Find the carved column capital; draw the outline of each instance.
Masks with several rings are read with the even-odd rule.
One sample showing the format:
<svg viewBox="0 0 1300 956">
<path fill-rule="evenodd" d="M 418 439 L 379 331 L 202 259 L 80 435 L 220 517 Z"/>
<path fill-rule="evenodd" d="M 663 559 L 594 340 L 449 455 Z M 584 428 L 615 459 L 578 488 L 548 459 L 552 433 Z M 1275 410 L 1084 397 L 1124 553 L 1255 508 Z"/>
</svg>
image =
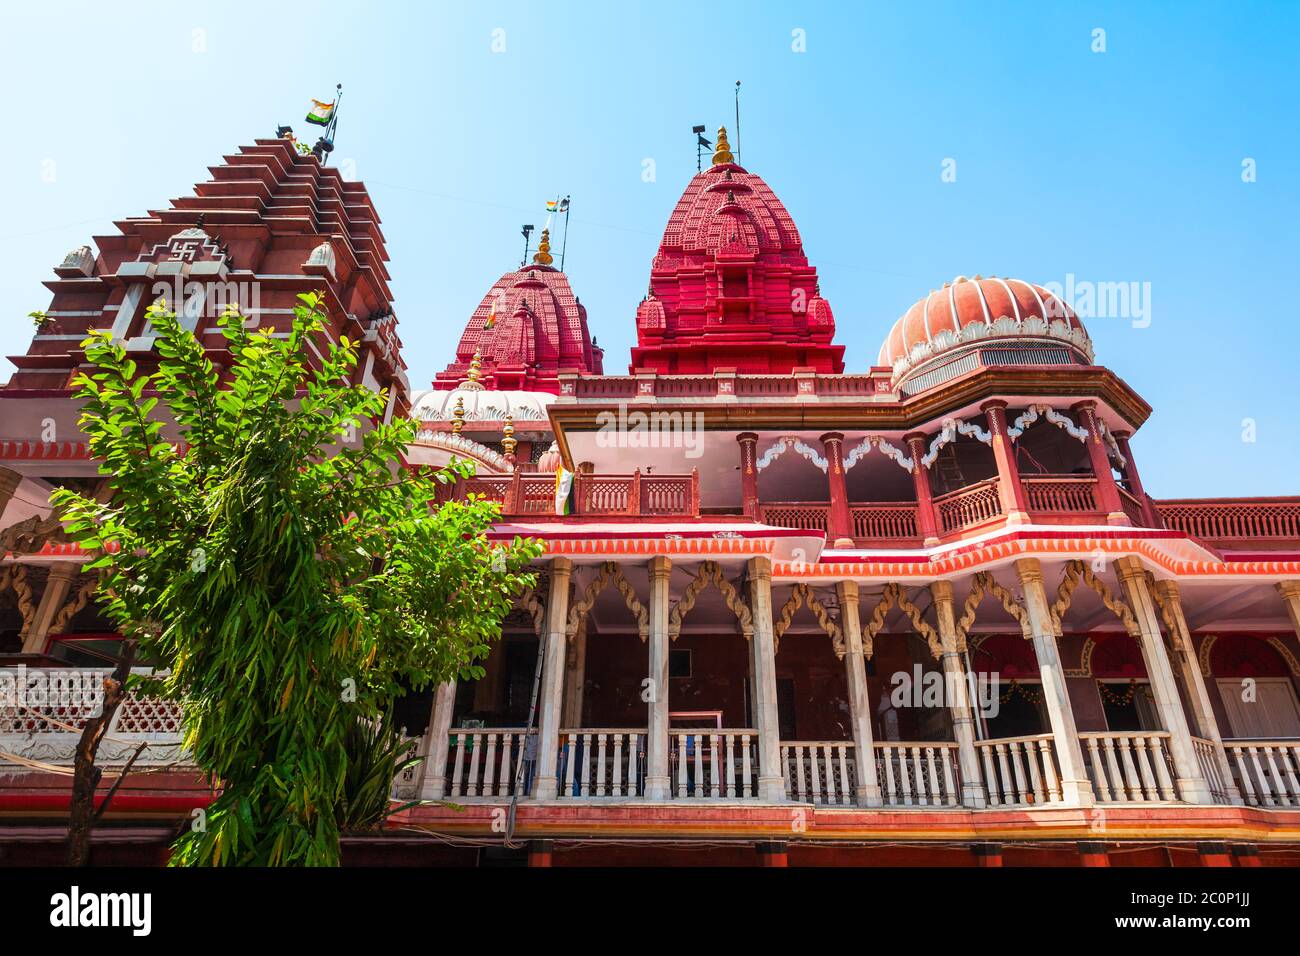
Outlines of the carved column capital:
<svg viewBox="0 0 1300 956">
<path fill-rule="evenodd" d="M 860 590 L 858 582 L 851 580 L 844 580 L 837 583 L 838 596 L 842 605 L 847 605 L 849 604 L 858 605 L 860 596 Z"/>
<path fill-rule="evenodd" d="M 942 603 L 951 604 L 954 599 L 954 590 L 951 581 L 945 580 L 938 580 L 931 582 L 930 587 L 931 592 L 936 603 Z"/>
<path fill-rule="evenodd" d="M 1035 557 L 1017 559 L 1014 564 L 1020 579 L 1023 583 L 1035 582 L 1042 583 L 1044 578 L 1040 561 Z"/>
</svg>

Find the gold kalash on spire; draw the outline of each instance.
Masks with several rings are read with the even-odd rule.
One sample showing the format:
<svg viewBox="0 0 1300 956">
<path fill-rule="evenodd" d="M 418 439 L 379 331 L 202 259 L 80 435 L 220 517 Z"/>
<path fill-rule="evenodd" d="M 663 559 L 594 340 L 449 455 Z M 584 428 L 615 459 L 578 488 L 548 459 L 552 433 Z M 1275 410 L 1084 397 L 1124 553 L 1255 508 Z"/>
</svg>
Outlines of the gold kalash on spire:
<svg viewBox="0 0 1300 956">
<path fill-rule="evenodd" d="M 718 127 L 715 151 L 712 160 L 712 165 L 731 164 L 735 161 L 730 149 L 727 137 L 727 131 L 725 127 Z"/>
<path fill-rule="evenodd" d="M 550 253 L 549 229 L 543 229 L 537 252 L 533 257 L 534 264 L 546 266 L 551 265 L 554 260 Z"/>
</svg>

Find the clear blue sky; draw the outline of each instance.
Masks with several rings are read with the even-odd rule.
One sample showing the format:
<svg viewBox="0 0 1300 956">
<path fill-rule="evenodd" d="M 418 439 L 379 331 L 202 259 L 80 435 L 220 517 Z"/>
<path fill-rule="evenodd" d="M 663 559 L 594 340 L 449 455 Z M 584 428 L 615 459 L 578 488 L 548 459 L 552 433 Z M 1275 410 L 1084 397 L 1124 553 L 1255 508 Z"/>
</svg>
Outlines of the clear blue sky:
<svg viewBox="0 0 1300 956">
<path fill-rule="evenodd" d="M 32 331 L 26 313 L 49 303 L 41 283 L 68 249 L 188 190 L 223 153 L 290 122 L 303 133 L 306 102 L 344 84 L 336 162 L 352 161 L 383 217 L 407 362 L 417 388 L 446 363 L 465 320 L 493 280 L 521 256 L 520 223 L 542 223 L 545 199 L 573 194 L 568 270 L 613 372 L 625 372 L 638 304 L 664 223 L 695 165 L 691 125 L 732 125 L 732 84 L 743 80 L 741 161 L 771 184 L 795 218 L 835 314 L 851 371 L 873 365 L 883 335 L 911 302 L 958 274 L 1151 283 L 1150 327 L 1115 318 L 1089 322 L 1099 361 L 1120 373 L 1156 410 L 1134 443 L 1148 489 L 1158 496 L 1300 494 L 1296 369 L 1300 354 L 1300 106 L 1300 3 L 983 4 L 703 3 L 607 4 L 227 3 L 214 4 L 21 4 L 7 10 L 0 59 L 6 102 L 0 166 L 0 355 L 24 351 Z M 957 182 L 940 181 L 946 158 L 956 160 Z M 1256 161 L 1257 182 L 1242 182 L 1244 158 Z M 1106 53 L 1092 52 L 1094 28 L 1105 29 Z M 1241 440 L 1245 418 L 1256 421 L 1256 442 Z M 642 181 L 644 159 L 655 160 L 656 181 Z M 806 52 L 792 51 L 794 29 L 804 30 Z M 505 52 L 492 52 L 495 29 L 504 30 Z"/>
</svg>

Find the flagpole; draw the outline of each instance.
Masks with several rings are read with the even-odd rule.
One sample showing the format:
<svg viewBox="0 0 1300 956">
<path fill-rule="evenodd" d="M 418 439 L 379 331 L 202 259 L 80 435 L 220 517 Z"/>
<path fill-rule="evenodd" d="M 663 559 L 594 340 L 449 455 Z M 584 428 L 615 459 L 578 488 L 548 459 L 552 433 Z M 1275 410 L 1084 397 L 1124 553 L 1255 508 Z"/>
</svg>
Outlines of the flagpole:
<svg viewBox="0 0 1300 956">
<path fill-rule="evenodd" d="M 324 137 L 332 146 L 337 125 L 337 121 L 342 93 L 342 86 L 339 82 L 336 86 L 336 96 L 333 110 L 329 124 L 326 128 Z M 322 166 L 327 165 L 330 153 L 326 152 L 322 159 Z"/>
<path fill-rule="evenodd" d="M 570 197 L 566 195 L 565 200 L 565 223 L 560 262 L 560 272 L 564 271 L 565 254 L 567 247 L 567 231 L 571 207 L 570 202 Z"/>
</svg>

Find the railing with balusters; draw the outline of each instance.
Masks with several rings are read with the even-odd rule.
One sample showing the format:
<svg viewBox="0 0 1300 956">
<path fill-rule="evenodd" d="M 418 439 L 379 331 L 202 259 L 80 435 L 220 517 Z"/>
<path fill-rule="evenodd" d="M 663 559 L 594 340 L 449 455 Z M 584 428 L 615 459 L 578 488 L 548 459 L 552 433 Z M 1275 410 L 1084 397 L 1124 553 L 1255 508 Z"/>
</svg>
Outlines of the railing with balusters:
<svg viewBox="0 0 1300 956">
<path fill-rule="evenodd" d="M 1178 799 L 1173 782 L 1172 766 L 1169 751 L 1169 732 L 1088 732 L 1079 734 L 1096 799 L 1101 803 L 1171 801 Z"/>
<path fill-rule="evenodd" d="M 1095 477 L 1062 475 L 1022 476 L 1026 497 L 1026 505 L 1030 512 L 1051 513 L 1086 513 L 1099 511 L 1095 493 L 1097 481 Z"/>
<path fill-rule="evenodd" d="M 936 497 L 934 505 L 942 533 L 948 533 L 989 521 L 999 516 L 1002 512 L 999 494 L 998 479 L 994 478 Z"/>
<path fill-rule="evenodd" d="M 1300 497 L 1281 498 L 1207 499 L 1183 499 L 1155 501 L 1155 508 L 1167 529 L 1179 531 L 1207 541 L 1235 544 L 1261 540 L 1300 540 Z"/>
<path fill-rule="evenodd" d="M 830 505 L 826 503 L 810 502 L 766 502 L 759 505 L 758 520 L 762 523 L 779 527 L 803 530 L 829 532 Z"/>
<path fill-rule="evenodd" d="M 854 538 L 863 541 L 889 541 L 908 542 L 919 538 L 916 503 L 863 503 L 850 505 L 850 513 Z"/>
<path fill-rule="evenodd" d="M 960 782 L 956 742 L 876 742 L 874 746 L 878 782 L 884 806 L 958 806 L 960 802 Z"/>
<path fill-rule="evenodd" d="M 758 732 L 751 729 L 721 729 L 717 730 L 670 730 L 670 772 L 673 799 L 698 798 L 751 799 L 757 798 L 758 756 Z"/>
<path fill-rule="evenodd" d="M 1036 806 L 1061 801 L 1062 797 L 1052 734 L 1033 735 L 975 741 L 975 748 L 983 771 L 986 794 L 990 806 Z"/>
<path fill-rule="evenodd" d="M 646 731 L 637 729 L 599 730 L 560 730 L 560 749 L 558 766 L 559 797 L 600 798 L 606 797 L 623 798 L 641 796 L 644 792 L 644 780 L 646 765 Z"/>
<path fill-rule="evenodd" d="M 53 765 L 73 765 L 80 734 L 87 721 L 102 714 L 102 686 L 113 671 L 99 668 L 32 668 L 26 673 L 30 681 L 43 677 L 49 689 L 41 698 L 31 695 L 32 703 L 20 705 L 18 696 L 0 696 L 0 751 L 17 760 L 0 760 L 0 770 L 24 769 L 26 760 Z M 130 692 L 108 720 L 96 759 L 100 766 L 119 766 L 134 757 L 136 765 L 156 767 L 162 765 L 192 766 L 190 755 L 182 747 L 182 722 L 179 704 L 166 700 Z M 132 668 L 133 675 L 152 675 L 152 668 Z M 136 756 L 141 743 L 147 746 Z"/>
<path fill-rule="evenodd" d="M 451 799 L 488 799 L 513 795 L 516 775 L 524 756 L 524 728 L 467 729 L 460 728 L 449 731 L 445 796 Z M 526 792 L 528 780 L 520 782 Z"/>
<path fill-rule="evenodd" d="M 785 778 L 786 794 L 789 800 L 826 805 L 848 805 L 854 803 L 856 783 L 856 756 L 854 744 L 849 741 L 822 741 L 818 742 L 781 742 L 780 756 Z"/>
<path fill-rule="evenodd" d="M 647 475 L 638 470 L 629 475 L 579 474 L 574 477 L 573 499 L 575 515 L 644 517 L 653 516 L 699 516 L 699 479 L 697 471 L 682 475 Z M 504 515 L 555 515 L 556 478 L 553 474 L 527 473 L 520 469 L 509 475 L 463 477 L 439 491 L 438 500 L 444 502 L 474 494 L 500 503 Z"/>
<path fill-rule="evenodd" d="M 1212 740 L 1193 736 L 1191 739 L 1200 769 L 1210 788 L 1213 799 L 1216 804 L 1225 804 L 1229 802 L 1227 791 L 1227 783 L 1231 782 L 1225 780 L 1217 748 Z"/>
<path fill-rule="evenodd" d="M 1230 764 L 1245 803 L 1251 806 L 1282 807 L 1300 807 L 1300 740 L 1229 740 L 1224 742 Z"/>
</svg>

